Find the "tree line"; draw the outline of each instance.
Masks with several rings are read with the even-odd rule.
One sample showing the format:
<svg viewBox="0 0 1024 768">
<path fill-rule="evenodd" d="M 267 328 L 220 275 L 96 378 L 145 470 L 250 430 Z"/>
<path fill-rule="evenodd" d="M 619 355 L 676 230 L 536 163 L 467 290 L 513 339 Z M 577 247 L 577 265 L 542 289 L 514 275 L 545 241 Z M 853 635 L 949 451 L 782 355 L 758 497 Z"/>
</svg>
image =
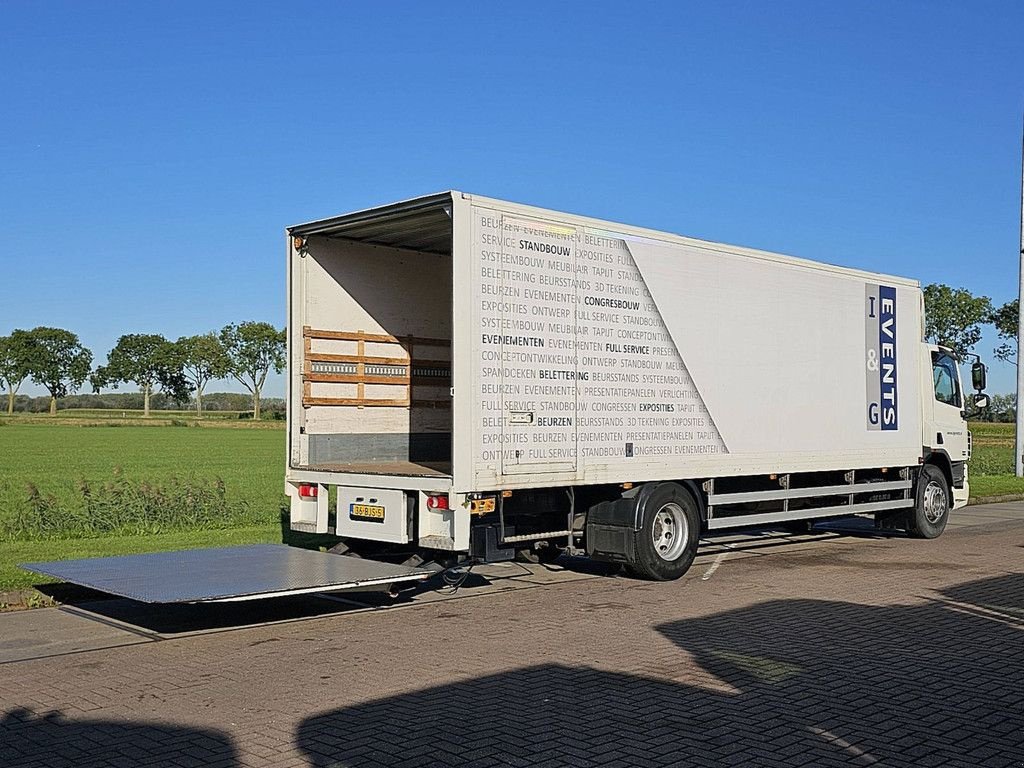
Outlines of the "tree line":
<svg viewBox="0 0 1024 768">
<path fill-rule="evenodd" d="M 39 327 L 30 330 L 16 329 L 0 339 L 0 382 L 8 391 L 7 413 L 13 414 L 15 395 L 27 379 L 45 388 L 50 396 L 50 414 L 56 414 L 57 400 L 75 392 L 87 381 L 96 394 L 103 388 L 116 389 L 123 384 L 135 384 L 142 394 L 145 415 L 149 416 L 152 394 L 159 392 L 180 403 L 194 398 L 198 415 L 202 415 L 204 389 L 211 380 L 231 377 L 243 385 L 252 396 L 253 418 L 259 420 L 262 389 L 271 369 L 279 373 L 285 368 L 286 332 L 264 322 L 248 321 L 225 326 L 220 332 L 181 337 L 174 342 L 158 334 L 123 334 L 107 355 L 107 364 L 93 368 L 93 355 L 73 332 L 61 328 Z"/>
</svg>

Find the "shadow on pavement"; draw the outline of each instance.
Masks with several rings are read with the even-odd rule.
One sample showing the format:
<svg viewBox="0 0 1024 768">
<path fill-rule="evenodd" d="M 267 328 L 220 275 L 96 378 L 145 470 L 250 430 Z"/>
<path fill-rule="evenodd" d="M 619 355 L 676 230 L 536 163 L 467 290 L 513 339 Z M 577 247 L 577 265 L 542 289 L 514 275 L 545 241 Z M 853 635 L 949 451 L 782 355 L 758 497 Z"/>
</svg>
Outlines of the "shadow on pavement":
<svg viewBox="0 0 1024 768">
<path fill-rule="evenodd" d="M 742 693 L 727 706 L 726 720 L 746 722 L 742 729 L 751 743 L 760 738 L 766 749 L 782 748 L 798 762 L 807 755 L 826 754 L 865 764 L 940 766 L 1019 766 L 1024 759 L 1024 620 L 973 613 L 939 602 L 902 606 L 875 606 L 816 600 L 790 600 L 770 602 L 698 620 L 674 622 L 657 627 L 666 638 L 695 657 L 701 667 Z M 1024 576 L 1017 575 L 956 586 L 942 593 L 961 601 L 982 600 L 1001 605 L 1020 605 L 1024 597 Z"/>
<path fill-rule="evenodd" d="M 95 602 L 85 601 L 71 604 L 73 608 L 98 618 L 116 621 L 147 631 L 163 635 L 241 628 L 269 623 L 305 619 L 348 612 L 359 607 L 336 601 L 305 595 L 230 602 L 200 604 L 164 603 L 151 604 L 118 597 L 109 597 Z"/>
<path fill-rule="evenodd" d="M 950 600 L 966 604 L 971 607 L 996 614 L 1003 614 L 1005 618 L 1018 620 L 1024 622 L 1024 576 L 1016 573 L 968 583 L 943 590 L 942 594 Z"/>
<path fill-rule="evenodd" d="M 50 768 L 85 766 L 145 766 L 181 768 L 186 765 L 203 766 L 216 765 L 220 768 L 231 768 L 240 765 L 236 748 L 228 734 L 208 729 L 195 729 L 159 723 L 130 722 L 96 719 L 67 719 L 59 712 L 50 712 L 41 716 L 24 709 L 15 709 L 0 717 L 0 765 L 9 768 L 46 766 Z"/>
<path fill-rule="evenodd" d="M 698 619 L 663 624 L 655 629 L 684 653 L 658 660 L 657 677 L 556 664 L 533 666 L 382 699 L 310 717 L 298 729 L 297 744 L 314 766 L 575 766 L 579 765 L 812 766 L 870 765 L 1011 768 L 1024 762 L 1024 621 L 971 613 L 939 602 L 881 607 L 822 600 L 778 600 Z M 1018 607 L 1024 599 L 1024 575 L 965 584 L 948 591 L 963 601 L 974 595 L 988 606 Z"/>
</svg>

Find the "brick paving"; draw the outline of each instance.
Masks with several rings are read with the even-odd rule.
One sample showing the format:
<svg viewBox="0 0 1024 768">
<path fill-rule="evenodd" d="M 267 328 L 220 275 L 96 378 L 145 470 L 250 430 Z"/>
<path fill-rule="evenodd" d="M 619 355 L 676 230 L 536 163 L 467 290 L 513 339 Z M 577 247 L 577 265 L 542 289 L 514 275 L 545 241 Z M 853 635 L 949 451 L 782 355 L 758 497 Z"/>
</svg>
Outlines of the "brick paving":
<svg viewBox="0 0 1024 768">
<path fill-rule="evenodd" d="M 1019 521 L 952 529 L 935 542 L 870 537 L 722 562 L 708 577 L 708 563 L 699 564 L 680 582 L 656 584 L 613 578 L 568 581 L 525 590 L 200 635 L 0 665 L 0 766 L 34 768 L 69 766 L 324 766 L 957 766 L 968 768 L 1024 767 L 1024 517 Z"/>
</svg>

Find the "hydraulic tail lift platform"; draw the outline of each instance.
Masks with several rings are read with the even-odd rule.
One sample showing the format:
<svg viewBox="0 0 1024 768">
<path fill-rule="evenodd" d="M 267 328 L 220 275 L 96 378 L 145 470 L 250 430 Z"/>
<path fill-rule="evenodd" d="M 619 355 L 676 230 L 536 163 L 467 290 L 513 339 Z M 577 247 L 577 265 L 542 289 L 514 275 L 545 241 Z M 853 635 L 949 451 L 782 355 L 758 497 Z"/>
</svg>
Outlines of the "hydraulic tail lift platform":
<svg viewBox="0 0 1024 768">
<path fill-rule="evenodd" d="M 27 570 L 100 591 L 147 603 L 189 603 L 222 602 L 357 589 L 426 579 L 433 574 L 428 570 L 282 545 L 254 545 L 21 564 Z"/>
</svg>

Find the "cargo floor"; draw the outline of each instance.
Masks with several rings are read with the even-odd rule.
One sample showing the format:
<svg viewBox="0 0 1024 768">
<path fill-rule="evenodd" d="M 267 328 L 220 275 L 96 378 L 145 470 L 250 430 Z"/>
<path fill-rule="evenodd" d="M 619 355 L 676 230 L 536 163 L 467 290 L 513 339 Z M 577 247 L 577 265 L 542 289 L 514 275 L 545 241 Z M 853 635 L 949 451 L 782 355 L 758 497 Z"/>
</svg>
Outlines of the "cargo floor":
<svg viewBox="0 0 1024 768">
<path fill-rule="evenodd" d="M 429 477 L 450 477 L 452 470 L 451 462 L 428 462 L 392 461 L 388 462 L 325 463 L 319 463 L 301 467 L 308 470 L 345 473 Z"/>
</svg>

